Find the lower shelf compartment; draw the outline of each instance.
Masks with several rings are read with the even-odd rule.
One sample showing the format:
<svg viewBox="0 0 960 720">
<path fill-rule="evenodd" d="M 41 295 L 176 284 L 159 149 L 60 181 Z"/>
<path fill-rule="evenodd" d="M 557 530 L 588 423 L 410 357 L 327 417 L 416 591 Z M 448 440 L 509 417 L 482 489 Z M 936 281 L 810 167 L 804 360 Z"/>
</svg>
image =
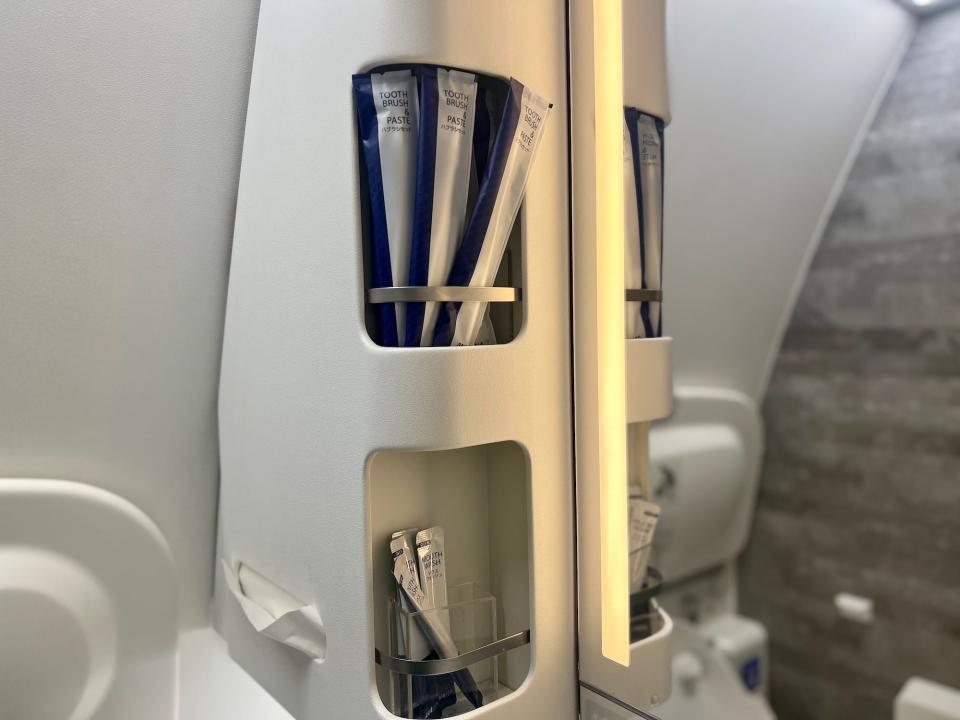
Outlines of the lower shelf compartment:
<svg viewBox="0 0 960 720">
<path fill-rule="evenodd" d="M 531 665 L 529 466 L 525 450 L 513 441 L 450 450 L 417 452 L 388 450 L 376 452 L 368 462 L 370 548 L 372 555 L 375 630 L 373 647 L 379 696 L 385 708 L 399 718 L 453 717 L 484 707 L 509 695 L 525 681 Z M 437 577 L 449 578 L 445 593 L 428 598 L 430 586 L 437 590 Z M 415 549 L 413 562 L 408 562 L 405 547 Z M 407 591 L 411 579 L 422 587 Z M 439 544 L 429 545 L 426 537 L 439 538 Z"/>
</svg>

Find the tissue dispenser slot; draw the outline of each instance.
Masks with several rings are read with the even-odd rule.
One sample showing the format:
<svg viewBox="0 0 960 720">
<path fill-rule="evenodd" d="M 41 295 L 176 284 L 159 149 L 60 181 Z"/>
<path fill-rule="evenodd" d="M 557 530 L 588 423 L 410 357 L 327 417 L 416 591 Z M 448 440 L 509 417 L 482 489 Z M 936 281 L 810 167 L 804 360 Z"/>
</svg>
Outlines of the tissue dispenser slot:
<svg viewBox="0 0 960 720">
<path fill-rule="evenodd" d="M 324 661 L 326 653 L 326 634 L 319 612 L 313 605 L 305 604 L 267 578 L 242 563 L 238 563 L 235 571 L 226 560 L 221 560 L 221 566 L 228 587 L 250 624 L 259 634 L 295 649 L 316 661 Z"/>
</svg>

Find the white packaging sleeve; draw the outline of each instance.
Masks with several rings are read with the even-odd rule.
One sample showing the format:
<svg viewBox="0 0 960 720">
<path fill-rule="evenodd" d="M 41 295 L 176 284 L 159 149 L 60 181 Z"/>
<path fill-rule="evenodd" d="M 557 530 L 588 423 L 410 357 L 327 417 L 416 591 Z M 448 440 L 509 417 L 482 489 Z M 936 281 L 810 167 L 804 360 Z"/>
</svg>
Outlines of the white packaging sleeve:
<svg viewBox="0 0 960 720">
<path fill-rule="evenodd" d="M 459 243 L 465 228 L 477 94 L 477 83 L 473 74 L 425 66 L 421 72 L 421 116 L 409 280 L 410 285 L 442 286 L 448 278 Z M 408 303 L 405 346 L 431 346 L 438 310 L 437 303 Z"/>
<path fill-rule="evenodd" d="M 491 285 L 495 278 L 523 197 L 525 188 L 545 126 L 551 105 L 517 80 L 511 79 L 510 89 L 491 155 L 472 216 L 453 263 L 448 285 L 481 287 Z M 467 302 L 461 304 L 445 303 L 438 316 L 433 345 L 474 345 L 487 307 L 484 302 Z"/>
</svg>

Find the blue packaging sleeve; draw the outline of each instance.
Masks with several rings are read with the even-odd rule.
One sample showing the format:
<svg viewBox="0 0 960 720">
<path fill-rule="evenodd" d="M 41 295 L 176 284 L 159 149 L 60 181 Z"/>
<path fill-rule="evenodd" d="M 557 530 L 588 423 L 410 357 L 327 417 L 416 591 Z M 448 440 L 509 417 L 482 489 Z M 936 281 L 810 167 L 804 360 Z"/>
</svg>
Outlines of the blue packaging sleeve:
<svg viewBox="0 0 960 720">
<path fill-rule="evenodd" d="M 410 70 L 370 74 L 354 75 L 353 81 L 370 212 L 371 243 L 371 282 L 373 287 L 406 286 L 408 278 L 419 117 L 416 81 Z M 377 307 L 380 332 L 379 343 L 386 346 L 397 346 L 403 334 L 405 312 L 403 307 L 386 304 Z"/>
</svg>

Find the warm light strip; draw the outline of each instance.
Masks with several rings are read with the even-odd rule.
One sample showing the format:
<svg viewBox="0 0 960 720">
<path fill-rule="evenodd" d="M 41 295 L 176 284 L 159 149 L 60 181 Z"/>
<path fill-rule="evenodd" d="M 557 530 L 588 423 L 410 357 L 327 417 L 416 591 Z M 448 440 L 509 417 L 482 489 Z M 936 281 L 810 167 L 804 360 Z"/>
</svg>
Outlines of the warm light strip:
<svg viewBox="0 0 960 720">
<path fill-rule="evenodd" d="M 611 660 L 629 667 L 629 606 L 625 357 L 624 270 L 623 105 L 622 0 L 594 0 L 594 51 L 595 73 L 597 300 L 599 447 L 599 477 L 601 493 L 601 549 L 602 655 Z"/>
</svg>

